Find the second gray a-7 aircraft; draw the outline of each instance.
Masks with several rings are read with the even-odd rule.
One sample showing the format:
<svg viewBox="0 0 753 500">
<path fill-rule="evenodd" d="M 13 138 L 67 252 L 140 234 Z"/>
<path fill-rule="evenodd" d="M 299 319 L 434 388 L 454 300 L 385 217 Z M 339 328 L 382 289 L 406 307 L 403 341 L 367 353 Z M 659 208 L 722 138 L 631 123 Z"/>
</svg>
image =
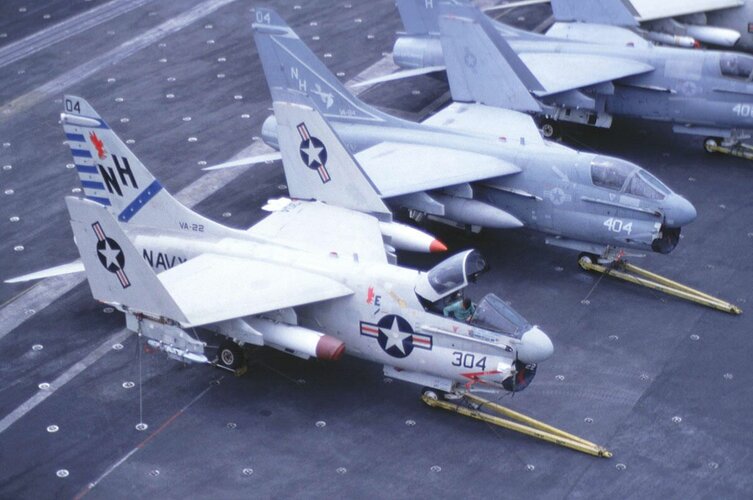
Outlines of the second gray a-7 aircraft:
<svg viewBox="0 0 753 500">
<path fill-rule="evenodd" d="M 546 242 L 604 258 L 614 257 L 614 250 L 631 249 L 669 253 L 678 244 L 681 228 L 696 218 L 694 206 L 647 171 L 622 159 L 577 151 L 543 139 L 530 115 L 472 103 L 454 103 L 419 124 L 397 118 L 371 107 L 351 94 L 273 10 L 256 8 L 254 28 L 256 43 L 274 102 L 283 102 L 291 92 L 304 92 L 352 152 L 388 206 L 394 210 L 408 209 L 414 218 L 431 217 L 474 228 L 529 228 L 548 235 Z M 310 168 L 309 176 L 289 185 L 291 197 L 307 199 L 326 180 L 319 168 L 327 158 L 315 150 L 300 157 Z M 277 148 L 278 124 L 273 115 L 263 125 L 262 138 Z"/>
<path fill-rule="evenodd" d="M 750 137 L 753 130 L 753 56 L 742 53 L 657 46 L 625 27 L 579 23 L 555 23 L 545 35 L 524 31 L 490 19 L 466 0 L 458 0 L 459 5 L 448 5 L 438 1 L 397 0 L 406 33 L 398 38 L 393 51 L 394 62 L 409 71 L 391 75 L 381 81 L 446 69 L 451 80 L 459 74 L 471 72 L 475 76 L 464 89 L 452 89 L 455 100 L 480 102 L 490 105 L 534 113 L 549 121 L 541 129 L 547 133 L 554 132 L 553 122 L 564 121 L 609 128 L 613 116 L 631 117 L 671 123 L 675 132 L 706 137 L 704 144 L 708 152 L 718 151 L 720 146 L 734 150 Z M 449 16 L 467 20 L 463 31 L 439 19 L 443 8 Z M 530 93 L 526 96 L 506 91 L 519 78 Z M 501 68 L 505 57 L 517 67 L 514 75 Z M 450 50 L 463 57 L 446 57 Z"/>
<path fill-rule="evenodd" d="M 290 180 L 311 174 L 297 159 L 317 148 L 323 162 L 317 169 L 325 178 L 322 192 L 346 205 L 355 203 L 373 215 L 316 201 L 276 202 L 274 212 L 245 231 L 229 228 L 195 213 L 174 199 L 84 99 L 66 95 L 61 119 L 86 198 L 66 197 L 75 242 L 94 298 L 125 313 L 127 327 L 145 337 L 150 345 L 183 362 L 212 363 L 230 369 L 239 369 L 244 358 L 240 345 L 269 346 L 299 357 L 337 360 L 345 352 L 384 365 L 385 375 L 442 391 L 464 392 L 479 384 L 490 390 L 521 391 L 532 381 L 538 364 L 554 352 L 550 338 L 492 293 L 482 298 L 469 322 L 443 316 L 443 307 L 456 299 L 486 266 L 482 256 L 471 249 L 449 258 L 426 273 L 397 266 L 392 256 L 391 215 L 361 169 L 320 115 L 302 97 L 274 104 L 279 121 L 279 139 Z M 216 350 L 198 337 L 196 326 L 227 338 Z M 59 273 L 59 269 L 34 274 L 35 278 Z M 154 256 L 171 265 L 159 267 Z"/>
</svg>

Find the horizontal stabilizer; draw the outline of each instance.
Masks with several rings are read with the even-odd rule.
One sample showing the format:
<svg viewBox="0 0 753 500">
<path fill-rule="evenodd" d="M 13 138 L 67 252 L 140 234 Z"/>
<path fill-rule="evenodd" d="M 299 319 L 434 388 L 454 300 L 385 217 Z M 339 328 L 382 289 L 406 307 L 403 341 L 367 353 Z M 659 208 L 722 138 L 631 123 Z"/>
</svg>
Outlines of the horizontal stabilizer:
<svg viewBox="0 0 753 500">
<path fill-rule="evenodd" d="M 274 152 L 265 154 L 242 158 L 202 168 L 205 171 L 210 171 L 233 168 L 249 166 L 261 163 L 264 163 L 281 160 L 281 152 Z"/>
<path fill-rule="evenodd" d="M 80 259 L 68 263 L 38 271 L 24 275 L 5 280 L 5 283 L 15 283 L 31 281 L 45 278 L 81 272 L 85 271 L 83 263 Z"/>
<path fill-rule="evenodd" d="M 361 82 L 352 85 L 351 88 L 355 88 L 371 86 L 376 84 L 421 76 L 444 71 L 446 70 L 445 66 L 429 66 L 399 71 L 389 74 L 377 77 Z"/>
</svg>

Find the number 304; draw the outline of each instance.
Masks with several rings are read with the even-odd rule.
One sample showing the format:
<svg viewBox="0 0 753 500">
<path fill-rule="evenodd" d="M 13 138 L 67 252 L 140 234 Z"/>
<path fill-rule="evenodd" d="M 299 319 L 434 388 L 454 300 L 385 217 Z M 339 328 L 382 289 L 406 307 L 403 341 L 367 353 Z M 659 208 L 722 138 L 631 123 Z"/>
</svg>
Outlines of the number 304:
<svg viewBox="0 0 753 500">
<path fill-rule="evenodd" d="M 475 355 L 471 353 L 465 353 L 456 351 L 452 353 L 453 355 L 453 359 L 452 366 L 461 366 L 465 368 L 480 368 L 481 370 L 485 370 L 486 360 L 487 360 L 486 356 L 481 357 L 477 360 Z"/>
</svg>

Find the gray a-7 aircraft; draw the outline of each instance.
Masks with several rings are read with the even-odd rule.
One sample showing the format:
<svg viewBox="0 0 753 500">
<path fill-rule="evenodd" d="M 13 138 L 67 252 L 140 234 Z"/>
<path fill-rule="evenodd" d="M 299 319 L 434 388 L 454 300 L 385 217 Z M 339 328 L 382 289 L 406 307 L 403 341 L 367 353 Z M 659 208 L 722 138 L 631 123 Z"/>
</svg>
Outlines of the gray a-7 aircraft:
<svg viewBox="0 0 753 500">
<path fill-rule="evenodd" d="M 554 124 L 558 120 L 600 127 L 610 127 L 614 115 L 672 123 L 674 132 L 705 136 L 704 146 L 709 152 L 718 151 L 719 146 L 731 149 L 739 148 L 753 129 L 753 56 L 741 53 L 656 46 L 630 30 L 617 26 L 601 26 L 597 35 L 577 23 L 557 23 L 544 35 L 523 31 L 490 19 L 470 4 L 450 5 L 421 0 L 398 0 L 397 4 L 406 30 L 394 46 L 393 57 L 396 63 L 409 71 L 396 73 L 380 81 L 416 75 L 422 71 L 428 73 L 447 69 L 449 79 L 464 72 L 473 74 L 473 79 L 465 89 L 453 89 L 454 99 L 461 101 L 472 101 L 534 113 L 544 118 L 542 132 L 547 136 L 556 132 Z M 498 67 L 505 56 L 519 66 L 517 73 L 531 95 L 522 97 L 507 90 L 515 76 Z M 465 21 L 466 30 L 449 34 L 439 19 L 443 7 L 449 17 L 459 17 Z M 461 57 L 446 58 L 447 49 L 452 46 Z"/>
<path fill-rule="evenodd" d="M 526 387 L 536 373 L 536 365 L 554 352 L 550 338 L 492 293 L 481 298 L 471 321 L 463 322 L 442 315 L 442 308 L 485 269 L 485 261 L 472 249 L 449 258 L 426 273 L 391 264 L 380 224 L 391 223 L 388 211 L 351 156 L 317 112 L 303 103 L 277 103 L 280 145 L 286 157 L 298 156 L 303 147 L 299 134 L 302 129 L 327 145 L 328 189 L 344 191 L 343 199 L 356 199 L 375 216 L 315 201 L 291 201 L 245 231 L 225 227 L 184 207 L 170 195 L 84 99 L 67 95 L 61 119 L 86 199 L 66 197 L 75 240 L 94 298 L 125 312 L 127 327 L 146 337 L 150 345 L 181 361 L 208 363 L 216 351 L 197 337 L 196 326 L 227 338 L 217 351 L 216 364 L 236 370 L 244 357 L 239 345 L 266 345 L 303 358 L 337 359 L 345 352 L 383 365 L 386 375 L 443 391 L 464 391 L 478 383 L 492 390 L 519 391 Z M 158 254 L 176 265 L 166 270 L 160 269 L 148 255 Z M 302 167 L 288 170 L 290 176 L 309 173 Z"/>
<path fill-rule="evenodd" d="M 392 117 L 361 101 L 351 94 L 273 10 L 257 8 L 254 37 L 274 102 L 284 102 L 291 93 L 306 93 L 355 157 L 388 206 L 394 210 L 407 209 L 416 220 L 427 216 L 472 227 L 509 228 L 526 227 L 546 234 L 548 243 L 605 258 L 613 257 L 615 249 L 632 249 L 669 253 L 678 244 L 681 227 L 696 218 L 694 206 L 641 167 L 620 159 L 577 151 L 542 139 L 530 115 L 477 104 L 453 104 L 419 124 Z M 327 162 L 326 157 L 314 152 L 292 160 L 309 166 L 309 176 L 289 185 L 290 195 L 297 198 L 309 198 L 326 180 L 318 169 Z M 277 148 L 277 121 L 273 115 L 263 124 L 262 137 L 269 144 Z"/>
</svg>

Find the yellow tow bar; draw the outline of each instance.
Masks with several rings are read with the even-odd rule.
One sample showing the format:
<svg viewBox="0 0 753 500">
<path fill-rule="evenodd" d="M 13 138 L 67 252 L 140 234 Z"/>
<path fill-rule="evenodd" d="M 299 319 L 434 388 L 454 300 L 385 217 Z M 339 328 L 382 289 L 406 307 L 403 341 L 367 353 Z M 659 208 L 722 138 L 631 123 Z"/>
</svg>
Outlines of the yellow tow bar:
<svg viewBox="0 0 753 500">
<path fill-rule="evenodd" d="M 701 305 L 732 314 L 742 314 L 742 309 L 730 303 L 664 277 L 629 263 L 623 260 L 615 260 L 611 266 L 606 266 L 593 262 L 587 257 L 581 257 L 578 262 L 583 269 L 596 272 L 669 294 L 679 298 L 697 303 Z"/>
<path fill-rule="evenodd" d="M 612 453 L 601 446 L 568 433 L 510 409 L 467 392 L 462 398 L 488 410 L 504 416 L 505 418 L 447 401 L 435 398 L 425 394 L 420 398 L 428 405 L 450 411 L 524 434 L 539 439 L 591 455 L 607 458 L 612 457 Z"/>
<path fill-rule="evenodd" d="M 742 158 L 749 160 L 753 160 L 753 146 L 743 143 L 739 143 L 732 146 L 723 146 L 713 139 L 707 139 L 704 144 L 705 150 L 710 153 L 720 153 Z"/>
</svg>

